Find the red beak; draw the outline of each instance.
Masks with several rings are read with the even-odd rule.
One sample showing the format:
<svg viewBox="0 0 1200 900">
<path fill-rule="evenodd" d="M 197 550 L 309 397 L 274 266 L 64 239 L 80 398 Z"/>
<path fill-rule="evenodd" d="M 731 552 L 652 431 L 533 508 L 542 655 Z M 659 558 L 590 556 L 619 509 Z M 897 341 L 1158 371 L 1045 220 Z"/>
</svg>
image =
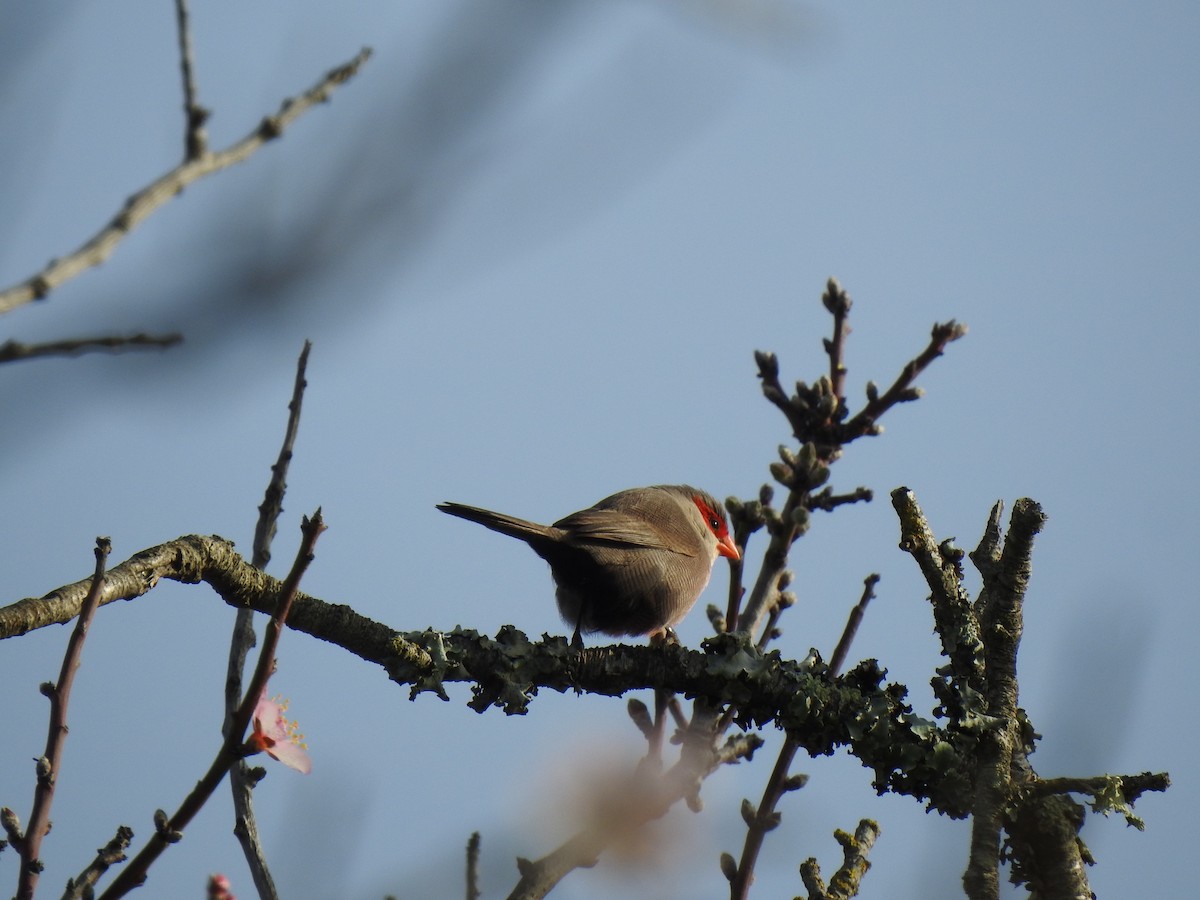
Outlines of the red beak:
<svg viewBox="0 0 1200 900">
<path fill-rule="evenodd" d="M 726 557 L 737 561 L 741 558 L 737 547 L 731 535 L 727 534 L 719 540 L 717 549 L 718 555 Z"/>
</svg>

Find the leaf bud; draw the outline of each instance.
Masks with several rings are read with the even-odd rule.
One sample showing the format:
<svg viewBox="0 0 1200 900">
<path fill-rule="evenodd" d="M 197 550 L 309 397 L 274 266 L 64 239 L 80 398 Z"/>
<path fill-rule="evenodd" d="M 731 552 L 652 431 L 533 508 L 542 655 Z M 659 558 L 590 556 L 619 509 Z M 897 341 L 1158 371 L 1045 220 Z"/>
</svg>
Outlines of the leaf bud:
<svg viewBox="0 0 1200 900">
<path fill-rule="evenodd" d="M 744 798 L 741 803 L 740 812 L 743 819 L 747 826 L 753 826 L 757 817 L 757 811 L 752 802 L 748 799 Z"/>
<path fill-rule="evenodd" d="M 806 785 L 809 779 L 808 775 L 803 773 L 799 773 L 786 778 L 783 783 L 783 791 L 786 792 L 794 791 L 802 788 Z"/>
<path fill-rule="evenodd" d="M 627 712 L 634 723 L 643 734 L 647 736 L 653 732 L 653 722 L 646 704 L 640 700 L 636 699 L 630 699 L 627 703 Z"/>
<path fill-rule="evenodd" d="M 756 350 L 754 354 L 761 376 L 774 378 L 778 376 L 778 361 L 776 355 L 771 352 Z"/>
<path fill-rule="evenodd" d="M 720 864 L 721 870 L 726 879 L 731 883 L 737 878 L 737 865 L 732 855 L 727 852 L 723 852 L 720 856 Z"/>
</svg>

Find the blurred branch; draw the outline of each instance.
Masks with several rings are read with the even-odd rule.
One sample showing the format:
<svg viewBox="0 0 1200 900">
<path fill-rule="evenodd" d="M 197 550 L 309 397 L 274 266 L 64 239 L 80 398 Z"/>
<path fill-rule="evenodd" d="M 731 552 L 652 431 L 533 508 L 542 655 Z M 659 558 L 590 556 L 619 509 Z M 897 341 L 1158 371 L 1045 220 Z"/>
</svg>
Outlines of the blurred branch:
<svg viewBox="0 0 1200 900">
<path fill-rule="evenodd" d="M 644 767 L 638 770 L 632 783 L 613 792 L 603 813 L 595 824 L 582 830 L 548 855 L 536 861 L 518 859 L 520 879 L 507 900 L 537 900 L 547 895 L 572 869 L 594 866 L 600 854 L 615 841 L 667 813 L 674 804 L 695 795 L 699 783 L 723 765 L 750 758 L 763 741 L 756 735 L 740 735 L 729 739 L 722 747 L 707 745 L 699 752 L 689 752 L 686 741 L 680 760 L 662 776 L 651 774 Z"/>
<path fill-rule="evenodd" d="M 106 260 L 120 243 L 137 225 L 191 184 L 206 176 L 246 160 L 268 142 L 278 137 L 296 120 L 318 104 L 326 101 L 334 90 L 354 76 L 370 56 L 371 51 L 365 48 L 349 62 L 328 72 L 318 83 L 298 97 L 285 100 L 276 114 L 264 117 L 257 127 L 243 139 L 223 150 L 204 153 L 181 164 L 129 198 L 120 212 L 81 247 L 64 257 L 52 261 L 40 272 L 22 282 L 0 291 L 0 315 L 36 300 L 43 299 L 58 286 Z"/>
<path fill-rule="evenodd" d="M 0 345 L 0 364 L 48 356 L 78 356 L 88 352 L 103 350 L 118 352 L 155 347 L 164 349 L 182 342 L 182 334 L 151 335 L 139 333 L 125 337 L 111 336 L 71 339 L 32 344 L 9 340 Z"/>
</svg>

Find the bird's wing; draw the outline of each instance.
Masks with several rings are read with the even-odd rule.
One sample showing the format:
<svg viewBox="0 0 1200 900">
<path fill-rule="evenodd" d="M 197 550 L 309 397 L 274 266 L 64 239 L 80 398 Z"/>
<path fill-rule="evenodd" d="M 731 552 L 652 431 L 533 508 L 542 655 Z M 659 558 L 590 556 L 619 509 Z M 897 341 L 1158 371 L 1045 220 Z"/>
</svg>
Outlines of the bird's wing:
<svg viewBox="0 0 1200 900">
<path fill-rule="evenodd" d="M 665 535 L 644 519 L 618 510 L 602 508 L 589 508 L 573 514 L 555 523 L 556 527 L 566 532 L 571 543 L 579 544 L 598 543 L 621 545 L 633 548 L 664 550 L 689 556 L 696 556 L 694 552 L 680 546 L 678 542 L 670 542 Z"/>
</svg>

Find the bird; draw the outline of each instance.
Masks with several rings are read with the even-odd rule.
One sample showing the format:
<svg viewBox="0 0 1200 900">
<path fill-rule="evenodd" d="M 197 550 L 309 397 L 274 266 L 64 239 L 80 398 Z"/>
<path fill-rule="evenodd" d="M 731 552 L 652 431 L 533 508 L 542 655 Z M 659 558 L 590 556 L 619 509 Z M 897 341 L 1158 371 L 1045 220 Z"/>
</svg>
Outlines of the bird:
<svg viewBox="0 0 1200 900">
<path fill-rule="evenodd" d="M 708 583 L 718 555 L 737 561 L 741 555 L 730 533 L 724 510 L 711 494 L 687 485 L 657 485 L 620 491 L 547 526 L 486 509 L 453 502 L 437 504 L 439 510 L 525 542 L 549 564 L 556 587 L 557 606 L 565 622 L 575 628 L 571 646 L 582 647 L 581 633 L 599 632 L 612 636 L 650 636 L 652 642 L 673 635 L 673 627 L 688 613 Z"/>
</svg>

